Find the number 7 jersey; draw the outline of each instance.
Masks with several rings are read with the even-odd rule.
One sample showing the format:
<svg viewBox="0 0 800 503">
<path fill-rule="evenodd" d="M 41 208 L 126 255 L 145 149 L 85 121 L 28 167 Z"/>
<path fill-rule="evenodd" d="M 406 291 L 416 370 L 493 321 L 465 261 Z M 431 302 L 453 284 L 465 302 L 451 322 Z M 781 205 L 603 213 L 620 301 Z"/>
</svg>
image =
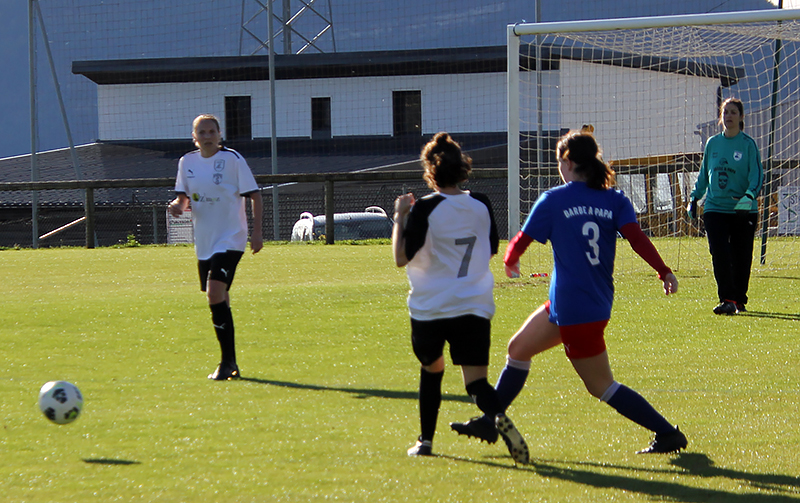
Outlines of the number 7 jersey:
<svg viewBox="0 0 800 503">
<path fill-rule="evenodd" d="M 409 260 L 406 269 L 411 288 L 408 298 L 408 304 L 411 317 L 417 320 L 427 320 L 456 317 L 471 314 L 491 319 L 495 310 L 493 295 L 494 279 L 489 267 L 490 258 L 498 251 L 499 239 L 490 202 L 485 195 L 467 192 L 459 195 L 449 195 L 436 192 L 420 199 L 412 207 L 404 233 L 406 255 Z"/>
<path fill-rule="evenodd" d="M 523 227 L 522 231 L 533 239 L 542 243 L 551 242 L 554 256 L 554 269 L 551 280 L 549 296 L 551 304 L 550 321 L 559 325 L 570 325 L 610 319 L 614 291 L 613 277 L 617 232 L 623 225 L 637 221 L 631 202 L 620 192 L 613 189 L 601 190 L 589 188 L 584 182 L 574 181 L 545 192 L 536 202 Z"/>
</svg>

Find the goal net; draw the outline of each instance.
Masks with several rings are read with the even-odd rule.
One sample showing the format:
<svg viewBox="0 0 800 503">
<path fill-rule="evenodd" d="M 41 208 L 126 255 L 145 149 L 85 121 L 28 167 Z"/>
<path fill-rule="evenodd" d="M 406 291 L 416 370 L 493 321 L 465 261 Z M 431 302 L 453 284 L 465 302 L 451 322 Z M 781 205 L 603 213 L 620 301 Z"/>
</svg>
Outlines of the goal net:
<svg viewBox="0 0 800 503">
<path fill-rule="evenodd" d="M 701 219 L 692 223 L 685 210 L 699 170 L 705 141 L 722 130 L 718 123 L 719 104 L 728 97 L 738 97 L 745 104 L 744 131 L 758 142 L 764 167 L 765 183 L 759 200 L 760 220 L 753 266 L 778 268 L 793 267 L 800 228 L 800 171 L 797 166 L 800 150 L 800 10 L 771 10 L 749 12 L 512 25 L 508 27 L 509 199 L 509 237 L 517 233 L 536 199 L 546 190 L 560 184 L 554 152 L 556 142 L 565 132 L 589 125 L 617 174 L 616 182 L 633 203 L 643 230 L 654 238 L 677 238 L 657 243 L 669 265 L 708 268 L 710 262 Z M 532 256 L 531 273 L 546 269 L 549 258 Z"/>
</svg>

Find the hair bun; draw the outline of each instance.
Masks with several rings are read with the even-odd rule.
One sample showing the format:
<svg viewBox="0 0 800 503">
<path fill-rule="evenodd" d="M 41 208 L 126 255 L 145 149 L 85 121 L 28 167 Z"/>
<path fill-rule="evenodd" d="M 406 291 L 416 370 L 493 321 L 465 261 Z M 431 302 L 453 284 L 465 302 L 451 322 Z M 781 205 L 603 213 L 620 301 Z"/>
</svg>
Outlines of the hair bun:
<svg viewBox="0 0 800 503">
<path fill-rule="evenodd" d="M 436 138 L 436 142 L 437 146 L 443 147 L 448 146 L 450 141 L 450 137 L 448 133 L 443 132 L 437 134 L 435 140 Z"/>
</svg>

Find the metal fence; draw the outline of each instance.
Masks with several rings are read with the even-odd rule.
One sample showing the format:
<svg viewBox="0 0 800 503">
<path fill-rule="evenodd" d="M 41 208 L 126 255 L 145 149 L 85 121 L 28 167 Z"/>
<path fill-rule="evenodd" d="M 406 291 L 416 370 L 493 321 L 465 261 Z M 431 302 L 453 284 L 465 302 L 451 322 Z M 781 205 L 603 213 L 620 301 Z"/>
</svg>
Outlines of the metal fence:
<svg viewBox="0 0 800 503">
<path fill-rule="evenodd" d="M 148 178 L 144 179 L 85 180 L 0 183 L 0 247 L 110 246 L 134 240 L 141 244 L 167 243 L 167 204 L 173 197 L 174 178 Z M 267 239 L 276 239 L 272 186 L 278 186 L 277 240 L 289 240 L 293 226 L 302 212 L 328 216 L 327 221 L 332 222 L 333 213 L 362 211 L 369 206 L 380 206 L 391 214 L 395 197 L 409 191 L 420 197 L 430 192 L 423 180 L 421 171 L 388 171 L 390 172 L 256 175 L 264 200 L 263 236 Z M 486 194 L 492 203 L 501 238 L 507 238 L 507 173 L 505 169 L 475 169 L 464 188 Z M 38 195 L 39 203 L 35 213 L 31 203 L 34 190 Z M 334 243 L 335 233 L 326 233 L 327 242 Z M 37 225 L 33 225 L 34 213 Z"/>
</svg>

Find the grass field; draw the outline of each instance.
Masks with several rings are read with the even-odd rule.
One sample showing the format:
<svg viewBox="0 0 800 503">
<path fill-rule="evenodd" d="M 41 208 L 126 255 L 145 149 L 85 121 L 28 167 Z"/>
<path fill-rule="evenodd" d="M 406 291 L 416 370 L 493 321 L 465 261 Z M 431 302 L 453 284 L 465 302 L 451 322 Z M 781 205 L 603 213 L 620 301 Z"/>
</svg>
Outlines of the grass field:
<svg viewBox="0 0 800 503">
<path fill-rule="evenodd" d="M 197 284 L 193 251 L 190 247 L 14 250 L 0 251 L 0 263 L 8 289 L 0 311 L 0 413 L 2 417 L 0 476 L 3 502 L 159 501 L 396 502 L 404 501 L 649 502 L 800 502 L 800 376 L 798 272 L 793 262 L 754 271 L 749 314 L 730 317 L 712 315 L 716 287 L 705 265 L 679 268 L 680 292 L 665 298 L 653 273 L 644 267 L 619 268 L 615 310 L 606 336 L 616 379 L 639 391 L 689 436 L 689 449 L 680 455 L 644 456 L 633 454 L 649 442 L 650 434 L 587 394 L 559 347 L 535 359 L 526 389 L 508 412 L 531 446 L 532 464 L 516 467 L 501 443 L 490 446 L 452 434 L 446 423 L 476 415 L 477 409 L 465 396 L 459 373 L 449 363 L 444 382 L 445 394 L 432 458 L 409 458 L 405 452 L 418 435 L 417 394 L 418 365 L 410 350 L 405 272 L 394 267 L 389 245 L 267 246 L 259 255 L 246 255 L 239 267 L 232 295 L 242 381 L 221 383 L 206 380 L 219 355 L 206 302 Z M 546 299 L 548 278 L 505 279 L 495 257 L 497 307 L 490 379 L 493 383 L 504 361 L 506 341 L 531 310 Z M 44 381 L 66 379 L 80 386 L 87 403 L 77 422 L 62 427 L 50 423 L 37 411 L 36 396 Z M 672 266 L 676 243 L 666 240 L 656 243 Z M 619 245 L 620 263 L 636 263 L 627 246 Z M 683 241 L 684 252 L 705 247 L 703 240 Z"/>
</svg>

